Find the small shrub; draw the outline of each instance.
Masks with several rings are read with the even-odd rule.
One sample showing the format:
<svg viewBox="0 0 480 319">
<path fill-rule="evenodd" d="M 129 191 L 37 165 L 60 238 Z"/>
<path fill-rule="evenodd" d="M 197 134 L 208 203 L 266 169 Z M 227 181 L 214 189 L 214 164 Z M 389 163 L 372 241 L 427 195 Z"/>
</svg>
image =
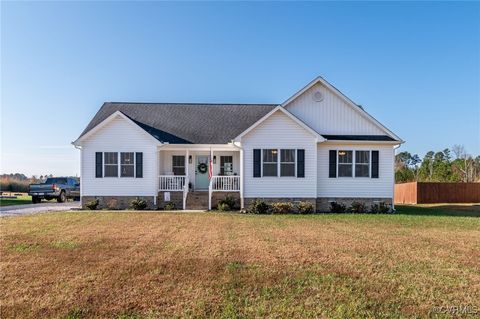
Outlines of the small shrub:
<svg viewBox="0 0 480 319">
<path fill-rule="evenodd" d="M 391 208 L 386 204 L 384 202 L 380 202 L 380 203 L 372 205 L 370 211 L 370 213 L 375 214 L 387 214 L 392 212 Z"/>
<path fill-rule="evenodd" d="M 309 202 L 299 202 L 297 206 L 298 208 L 298 213 L 301 214 L 310 214 L 314 213 L 314 211 L 313 204 Z"/>
<path fill-rule="evenodd" d="M 167 202 L 164 207 L 164 210 L 175 210 L 175 203 L 173 202 Z"/>
<path fill-rule="evenodd" d="M 118 200 L 114 198 L 112 198 L 108 200 L 106 204 L 107 208 L 107 209 L 112 210 L 117 210 L 118 208 Z"/>
<path fill-rule="evenodd" d="M 294 207 L 292 203 L 288 202 L 278 202 L 273 204 L 272 205 L 272 210 L 273 214 L 285 214 L 294 213 Z"/>
<path fill-rule="evenodd" d="M 367 213 L 367 208 L 365 204 L 366 203 L 354 201 L 351 206 L 349 210 L 350 213 L 357 214 L 362 214 Z"/>
<path fill-rule="evenodd" d="M 136 198 L 136 199 L 131 201 L 131 207 L 135 210 L 145 210 L 143 209 L 147 208 L 147 203 L 144 199 Z"/>
<path fill-rule="evenodd" d="M 330 212 L 333 213 L 345 213 L 346 211 L 346 207 L 345 205 L 340 203 L 340 204 L 335 202 L 331 202 L 330 205 Z"/>
<path fill-rule="evenodd" d="M 259 199 L 258 199 L 254 201 L 253 201 L 250 206 L 248 210 L 249 213 L 254 214 L 265 214 L 269 213 L 269 205 L 265 202 Z"/>
<path fill-rule="evenodd" d="M 225 198 L 219 201 L 219 206 L 220 204 L 224 204 L 228 205 L 230 209 L 236 207 L 236 201 L 234 197 L 229 195 L 228 194 Z"/>
<path fill-rule="evenodd" d="M 218 205 L 217 204 L 217 209 L 220 211 L 230 211 L 231 209 L 230 205 L 224 202 L 220 201 Z"/>
<path fill-rule="evenodd" d="M 99 204 L 99 200 L 97 199 L 93 200 L 92 200 L 86 203 L 85 205 L 88 209 L 92 210 L 96 210 L 97 209 Z"/>
</svg>

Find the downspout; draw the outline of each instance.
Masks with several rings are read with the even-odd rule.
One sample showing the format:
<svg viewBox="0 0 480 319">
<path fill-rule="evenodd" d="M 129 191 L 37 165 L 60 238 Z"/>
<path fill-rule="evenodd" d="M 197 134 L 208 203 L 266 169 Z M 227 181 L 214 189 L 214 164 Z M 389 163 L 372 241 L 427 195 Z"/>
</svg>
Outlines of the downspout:
<svg viewBox="0 0 480 319">
<path fill-rule="evenodd" d="M 82 147 L 75 144 L 75 142 L 71 142 L 71 143 L 76 149 L 80 150 L 81 154 L 80 155 L 80 179 L 83 179 L 82 178 Z M 83 191 L 83 182 L 80 180 L 80 207 L 83 207 L 83 195 L 82 197 Z"/>
</svg>

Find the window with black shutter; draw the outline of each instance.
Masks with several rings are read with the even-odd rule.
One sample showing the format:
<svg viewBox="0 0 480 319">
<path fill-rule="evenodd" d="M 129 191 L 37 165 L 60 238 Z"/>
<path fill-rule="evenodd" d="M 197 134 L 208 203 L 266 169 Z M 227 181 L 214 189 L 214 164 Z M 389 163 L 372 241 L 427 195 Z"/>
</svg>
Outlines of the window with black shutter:
<svg viewBox="0 0 480 319">
<path fill-rule="evenodd" d="M 143 154 L 142 152 L 138 152 L 134 154 L 136 155 L 135 162 L 136 168 L 135 170 L 136 174 L 136 178 L 143 178 Z"/>
<path fill-rule="evenodd" d="M 336 150 L 330 150 L 329 153 L 329 178 L 336 178 L 337 176 L 337 172 L 336 174 L 337 168 L 337 154 Z"/>
<path fill-rule="evenodd" d="M 305 176 L 305 150 L 303 149 L 298 149 L 297 152 L 297 177 L 300 178 L 304 178 Z"/>
<path fill-rule="evenodd" d="M 371 171 L 372 169 L 371 176 L 373 178 L 379 178 L 379 151 L 377 150 L 373 150 L 371 156 L 372 154 L 372 166 Z"/>
<path fill-rule="evenodd" d="M 257 178 L 260 177 L 261 177 L 261 150 L 259 149 L 254 149 L 253 152 L 253 177 Z"/>
<path fill-rule="evenodd" d="M 103 162 L 103 153 L 101 152 L 96 152 L 95 155 L 95 177 L 98 178 L 102 178 L 103 176 L 103 172 L 102 168 Z"/>
</svg>

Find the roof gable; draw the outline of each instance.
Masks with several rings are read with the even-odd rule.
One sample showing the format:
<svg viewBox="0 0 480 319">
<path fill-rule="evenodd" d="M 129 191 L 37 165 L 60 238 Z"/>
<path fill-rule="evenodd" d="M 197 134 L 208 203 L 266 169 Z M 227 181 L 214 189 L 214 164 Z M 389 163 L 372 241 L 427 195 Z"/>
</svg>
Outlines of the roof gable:
<svg viewBox="0 0 480 319">
<path fill-rule="evenodd" d="M 396 135 L 378 121 L 368 113 L 360 106 L 356 104 L 350 99 L 327 81 L 321 77 L 318 77 L 312 81 L 285 101 L 281 106 L 289 109 L 293 105 L 295 105 L 295 102 L 313 90 L 319 85 L 324 88 L 331 94 L 340 101 L 345 106 L 352 110 L 361 120 L 366 121 L 376 128 L 376 132 L 370 132 L 369 134 L 373 133 L 376 134 L 385 134 L 398 141 L 402 141 L 401 138 Z M 323 134 L 324 133 L 329 134 L 329 132 L 318 131 Z M 356 134 L 366 134 L 361 132 L 360 132 Z M 321 99 L 325 99 L 322 96 Z"/>
<path fill-rule="evenodd" d="M 309 133 L 315 138 L 319 141 L 324 141 L 325 139 L 319 134 L 292 114 L 282 107 L 278 106 L 265 115 L 235 138 L 236 141 L 240 141 L 242 137 L 249 133 L 269 118 L 274 114 L 278 112 L 281 112 L 293 121 L 300 127 Z"/>
</svg>

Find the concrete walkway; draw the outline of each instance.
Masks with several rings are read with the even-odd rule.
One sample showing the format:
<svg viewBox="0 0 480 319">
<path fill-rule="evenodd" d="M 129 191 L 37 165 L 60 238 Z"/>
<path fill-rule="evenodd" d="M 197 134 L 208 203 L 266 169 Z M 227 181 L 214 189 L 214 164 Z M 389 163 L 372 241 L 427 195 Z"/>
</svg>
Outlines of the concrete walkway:
<svg viewBox="0 0 480 319">
<path fill-rule="evenodd" d="M 11 216 L 19 216 L 23 215 L 39 213 L 53 211 L 67 211 L 72 209 L 76 209 L 80 208 L 80 202 L 68 202 L 62 203 L 52 202 L 48 202 L 37 204 L 14 205 L 10 206 L 0 207 L 0 217 Z"/>
</svg>

